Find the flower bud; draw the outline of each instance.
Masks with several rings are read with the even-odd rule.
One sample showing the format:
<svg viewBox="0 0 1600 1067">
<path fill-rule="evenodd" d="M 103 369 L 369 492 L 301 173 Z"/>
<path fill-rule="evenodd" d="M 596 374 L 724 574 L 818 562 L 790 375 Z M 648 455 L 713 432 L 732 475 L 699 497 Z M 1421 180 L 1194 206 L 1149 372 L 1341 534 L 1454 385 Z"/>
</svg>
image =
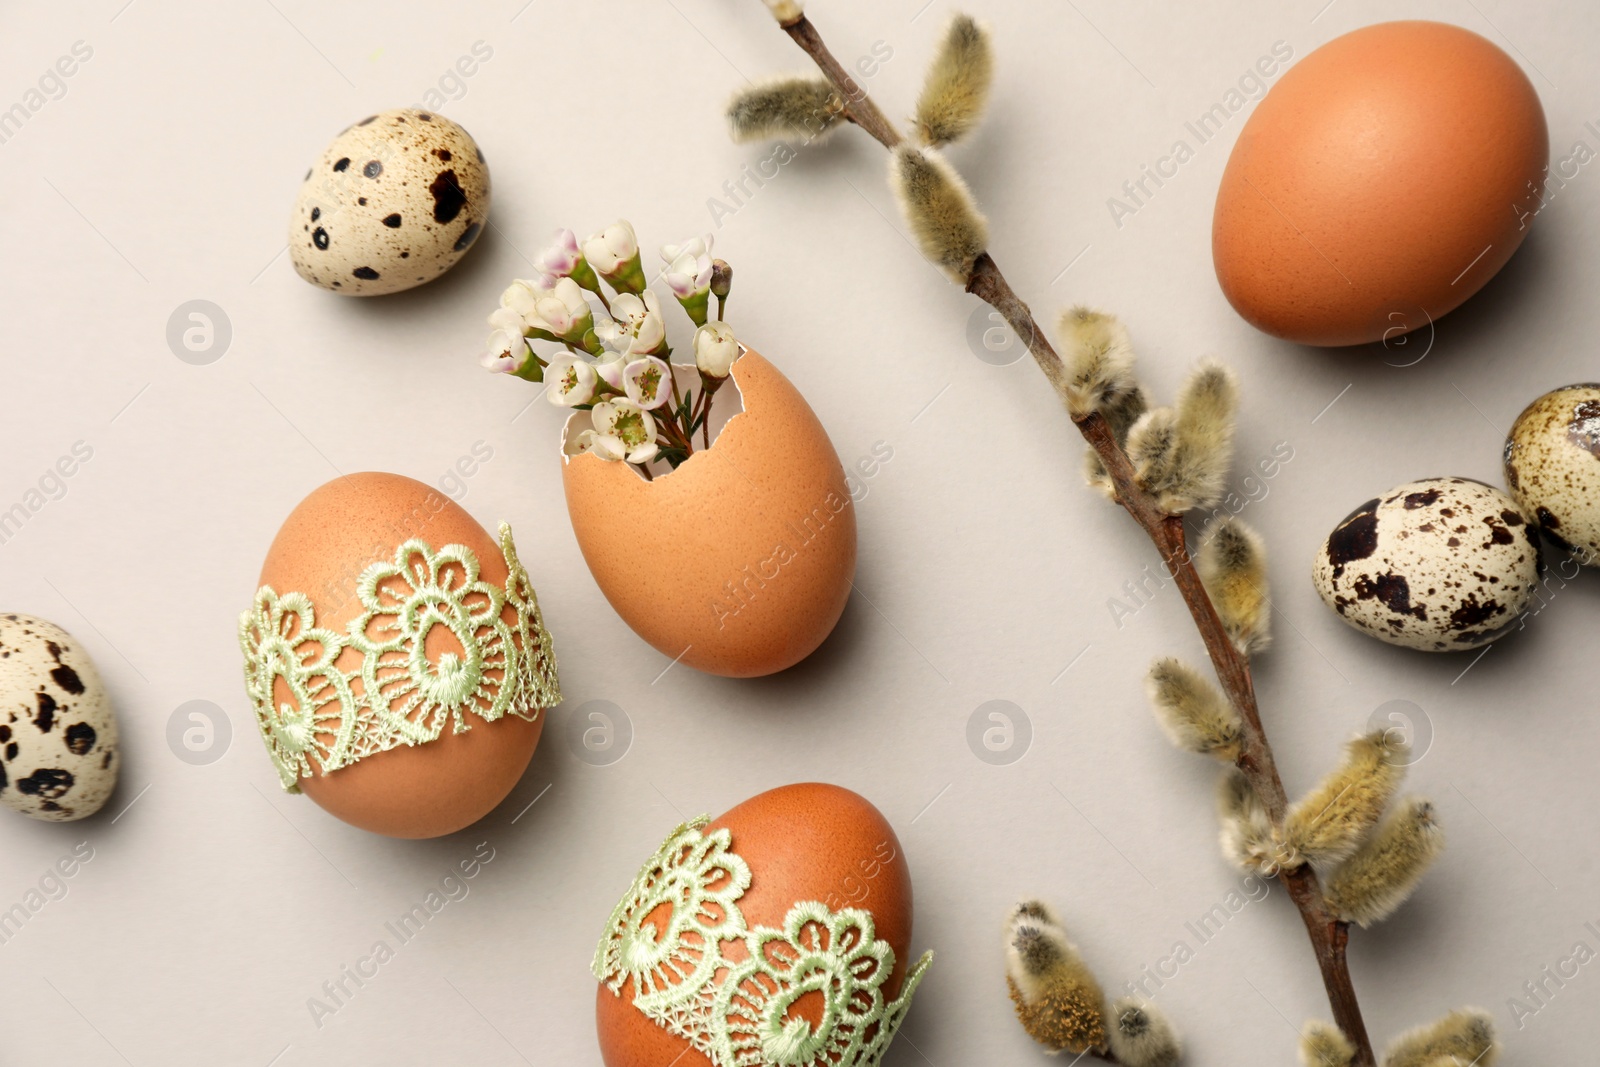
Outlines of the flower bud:
<svg viewBox="0 0 1600 1067">
<path fill-rule="evenodd" d="M 1492 1016 L 1482 1010 L 1468 1008 L 1458 1010 L 1429 1025 L 1417 1028 L 1400 1036 L 1389 1047 L 1384 1058 L 1385 1067 L 1433 1067 L 1440 1059 L 1447 1063 L 1450 1057 L 1475 1067 L 1493 1067 L 1501 1049 L 1495 1035 Z"/>
<path fill-rule="evenodd" d="M 1118 1062 L 1126 1067 L 1176 1067 L 1181 1057 L 1181 1043 L 1164 1015 L 1148 1002 L 1131 996 L 1118 999 L 1112 1003 L 1107 1028 L 1110 1047 Z"/>
<path fill-rule="evenodd" d="M 1024 1031 L 1052 1052 L 1080 1053 L 1105 1050 L 1107 1043 L 1104 997 L 1101 988 L 1048 906 L 1032 900 L 1016 906 L 1006 930 L 1007 986 Z"/>
<path fill-rule="evenodd" d="M 535 302 L 533 315 L 528 324 L 561 340 L 573 343 L 581 342 L 593 327 L 593 311 L 576 281 L 569 277 L 562 277 L 546 294 L 541 294 Z"/>
<path fill-rule="evenodd" d="M 603 277 L 621 292 L 642 293 L 646 287 L 636 235 L 631 224 L 625 220 L 620 220 L 611 226 L 590 237 L 583 245 L 583 252 L 588 262 Z"/>
<path fill-rule="evenodd" d="M 713 273 L 710 285 L 711 292 L 718 297 L 719 301 L 727 298 L 731 290 L 733 274 L 731 266 L 724 260 L 716 258 L 713 262 Z"/>
<path fill-rule="evenodd" d="M 1331 1024 L 1319 1021 L 1312 1021 L 1307 1024 L 1302 1033 L 1300 1048 L 1300 1057 L 1303 1067 L 1352 1067 L 1356 1058 L 1356 1049 L 1342 1031 Z"/>
<path fill-rule="evenodd" d="M 1230 764 L 1238 758 L 1243 742 L 1243 727 L 1239 715 L 1214 684 L 1190 667 L 1173 658 L 1165 658 L 1155 662 L 1147 676 L 1147 693 L 1162 728 L 1174 745 L 1183 750 L 1211 756 Z"/>
<path fill-rule="evenodd" d="M 803 15 L 803 0 L 763 0 L 769 11 L 780 24 L 786 26 L 798 21 Z"/>
<path fill-rule="evenodd" d="M 709 322 L 700 327 L 695 336 L 694 343 L 696 365 L 704 378 L 719 382 L 729 376 L 732 364 L 740 354 L 740 346 L 731 327 L 726 322 Z"/>
<path fill-rule="evenodd" d="M 714 268 L 709 252 L 714 236 L 707 233 L 704 237 L 693 238 L 680 245 L 664 245 L 659 252 L 666 265 L 663 274 L 668 285 L 697 326 L 705 325 Z"/>
<path fill-rule="evenodd" d="M 1376 730 L 1349 742 L 1342 764 L 1291 808 L 1284 828 L 1285 866 L 1296 866 L 1305 861 L 1326 865 L 1343 860 L 1357 851 L 1377 823 L 1405 772 L 1409 748 L 1404 739 L 1385 730 Z"/>
<path fill-rule="evenodd" d="M 1358 851 L 1328 876 L 1324 893 L 1333 912 L 1343 920 L 1367 927 L 1381 921 L 1397 910 L 1414 891 L 1443 848 L 1443 835 L 1430 802 L 1412 797 L 1390 814 Z"/>
</svg>

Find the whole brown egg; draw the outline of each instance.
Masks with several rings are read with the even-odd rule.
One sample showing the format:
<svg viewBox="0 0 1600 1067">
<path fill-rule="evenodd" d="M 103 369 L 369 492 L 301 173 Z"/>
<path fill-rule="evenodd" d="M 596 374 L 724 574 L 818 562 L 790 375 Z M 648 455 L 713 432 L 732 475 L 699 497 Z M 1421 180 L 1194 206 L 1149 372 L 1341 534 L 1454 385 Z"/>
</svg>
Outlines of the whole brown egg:
<svg viewBox="0 0 1600 1067">
<path fill-rule="evenodd" d="M 1370 26 L 1339 37 L 1304 57 L 1266 94 L 1241 132 L 1222 179 L 1213 216 L 1213 253 L 1217 277 L 1228 300 L 1247 321 L 1274 336 L 1310 345 L 1343 346 L 1390 339 L 1429 325 L 1467 300 L 1501 269 L 1519 247 L 1540 207 L 1549 146 L 1545 114 L 1533 85 L 1514 60 L 1494 44 L 1467 29 L 1431 21 L 1399 21 Z"/>
<path fill-rule="evenodd" d="M 504 589 L 509 571 L 499 543 L 462 508 L 431 487 L 409 478 L 385 473 L 359 473 L 335 479 L 311 493 L 286 519 L 269 550 L 259 580 L 281 597 L 300 592 L 310 599 L 316 629 L 339 635 L 366 612 L 362 581 L 370 566 L 394 562 L 399 547 L 415 538 L 437 551 L 453 545 L 468 549 L 477 562 L 479 582 Z M 445 725 L 434 740 L 375 752 L 330 772 L 310 756 L 311 772 L 294 783 L 313 801 L 343 821 L 372 832 L 400 838 L 431 838 L 454 832 L 482 818 L 507 796 L 526 769 L 542 730 L 544 716 L 533 708 L 531 718 L 510 714 L 489 722 L 467 711 L 465 732 Z M 428 625 L 414 673 L 435 676 L 470 658 L 450 625 Z M 427 578 L 412 576 L 385 579 L 370 593 L 398 606 Z M 345 646 L 333 666 L 348 676 L 353 697 L 364 695 L 363 653 Z M 284 676 L 272 678 L 273 706 L 298 711 L 293 687 Z M 479 704 L 507 681 L 504 671 L 488 667 L 472 700 Z M 458 587 L 464 579 L 459 563 L 440 569 L 440 585 Z M 402 682 L 389 682 L 384 688 L 396 708 L 408 691 Z M 325 746 L 334 741 L 324 722 L 318 737 Z M 509 624 L 515 613 L 508 602 L 499 617 Z"/>
<path fill-rule="evenodd" d="M 886 999 L 899 996 L 910 962 L 913 908 L 910 872 L 894 830 L 876 808 L 859 794 L 833 785 L 809 783 L 776 788 L 745 801 L 709 824 L 707 834 L 725 828 L 731 833 L 731 849 L 747 862 L 752 880 L 737 905 L 749 927 L 782 929 L 790 909 L 799 902 L 816 901 L 836 910 L 855 908 L 871 913 L 877 939 L 893 948 L 896 964 L 882 991 Z M 596 1005 L 597 1034 L 605 1067 L 714 1067 L 712 1060 L 680 1037 L 659 1026 L 634 1006 L 631 983 L 617 996 L 603 982 L 598 989 Z M 818 1002 L 800 998 L 792 1010 L 814 1028 L 819 1022 Z"/>
</svg>

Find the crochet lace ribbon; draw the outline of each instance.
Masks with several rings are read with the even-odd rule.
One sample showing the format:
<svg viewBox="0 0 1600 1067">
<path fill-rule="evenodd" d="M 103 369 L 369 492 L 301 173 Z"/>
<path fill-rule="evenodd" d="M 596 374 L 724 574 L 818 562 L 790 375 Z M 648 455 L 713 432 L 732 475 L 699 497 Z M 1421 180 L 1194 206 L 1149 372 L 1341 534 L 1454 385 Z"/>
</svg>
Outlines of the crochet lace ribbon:
<svg viewBox="0 0 1600 1067">
<path fill-rule="evenodd" d="M 468 730 L 474 717 L 490 723 L 510 714 L 531 722 L 561 699 L 554 654 L 530 580 L 515 551 L 510 527 L 502 522 L 498 533 L 509 575 L 504 589 L 482 580 L 477 555 L 463 545 L 448 545 L 436 552 L 418 538 L 400 544 L 392 561 L 374 563 L 362 573 L 355 590 L 364 610 L 340 633 L 318 627 L 311 597 L 297 591 L 280 595 L 268 585 L 258 589 L 252 608 L 239 617 L 239 642 L 244 655 L 245 684 L 266 746 L 286 792 L 299 792 L 298 779 L 311 776 L 313 755 L 323 775 L 392 748 L 434 741 L 449 723 L 456 734 Z M 428 659 L 425 641 L 435 626 L 445 626 L 461 649 Z M 342 669 L 337 662 L 348 648 L 361 654 L 359 669 Z M 516 616 L 510 623 L 501 618 L 508 603 Z M 289 701 L 276 700 L 286 690 Z"/>
<path fill-rule="evenodd" d="M 907 973 L 898 999 L 886 1001 L 882 988 L 896 967 L 893 948 L 875 939 L 871 913 L 856 909 L 833 910 L 815 901 L 798 903 L 788 913 L 782 929 L 747 928 L 737 903 L 752 882 L 748 864 L 731 850 L 728 830 L 704 834 L 707 817 L 679 827 L 645 866 L 612 915 L 593 962 L 593 974 L 618 997 L 631 981 L 635 1006 L 658 1025 L 687 1040 L 717 1067 L 877 1067 L 900 1025 L 933 955 L 927 952 Z M 823 1009 L 816 1025 L 791 1010 L 806 996 Z"/>
</svg>

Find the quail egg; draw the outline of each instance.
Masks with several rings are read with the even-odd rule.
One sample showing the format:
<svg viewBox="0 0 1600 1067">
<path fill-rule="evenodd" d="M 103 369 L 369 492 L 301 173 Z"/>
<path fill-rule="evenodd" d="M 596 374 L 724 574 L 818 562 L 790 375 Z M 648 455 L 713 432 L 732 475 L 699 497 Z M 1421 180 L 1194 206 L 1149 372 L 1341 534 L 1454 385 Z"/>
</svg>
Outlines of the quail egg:
<svg viewBox="0 0 1600 1067">
<path fill-rule="evenodd" d="M 306 174 L 289 225 L 290 256 L 298 273 L 309 282 L 341 294 L 368 296 L 397 292 L 433 280 L 454 265 L 481 235 L 490 207 L 490 180 L 483 153 L 464 128 L 436 113 L 415 109 L 397 109 L 373 115 L 339 133 Z"/>
<path fill-rule="evenodd" d="M 1469 650 L 1491 643 L 1514 627 L 1529 605 L 1540 578 L 1539 534 L 1513 500 L 1487 484 L 1460 478 L 1437 478 L 1404 484 L 1359 506 L 1333 530 L 1317 553 L 1313 577 L 1320 596 L 1347 624 L 1388 643 L 1425 651 Z"/>
<path fill-rule="evenodd" d="M 33 818 L 60 823 L 84 818 L 98 811 L 115 788 L 120 762 L 117 725 L 108 695 L 89 656 L 70 634 L 50 622 L 17 613 L 0 614 L 0 804 Z"/>
<path fill-rule="evenodd" d="M 1584 565 L 1600 565 L 1600 384 L 1575 384 L 1549 392 L 1530 405 L 1516 421 L 1505 444 L 1504 463 L 1507 482 L 1523 511 L 1536 521 L 1549 541 L 1572 552 Z"/>
</svg>

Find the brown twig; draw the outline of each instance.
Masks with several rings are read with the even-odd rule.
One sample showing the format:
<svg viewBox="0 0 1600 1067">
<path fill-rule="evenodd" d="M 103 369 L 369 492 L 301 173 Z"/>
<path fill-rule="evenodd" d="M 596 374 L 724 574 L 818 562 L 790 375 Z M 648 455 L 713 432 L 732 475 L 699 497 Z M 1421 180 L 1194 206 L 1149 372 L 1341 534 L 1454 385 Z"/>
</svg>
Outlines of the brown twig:
<svg viewBox="0 0 1600 1067">
<path fill-rule="evenodd" d="M 1231 641 L 1189 555 L 1183 517 L 1166 513 L 1136 479 L 1132 464 L 1103 415 L 1093 412 L 1073 422 L 1104 465 L 1115 488 L 1116 499 L 1152 540 L 1176 583 L 1203 640 L 1221 686 L 1244 723 L 1244 742 L 1237 764 L 1265 806 L 1275 827 L 1282 827 L 1288 812 L 1287 796 L 1261 720 L 1249 661 Z M 1375 1067 L 1376 1062 L 1345 958 L 1349 928 L 1329 910 L 1315 871 L 1307 865 L 1278 871 L 1278 876 L 1301 915 L 1311 940 L 1336 1024 L 1357 1047 L 1357 1067 Z M 1067 369 L 1025 302 L 1016 293 L 987 251 L 974 264 L 965 288 L 998 311 L 1029 351 L 1058 395 L 1064 395 Z M 844 98 L 851 120 L 892 151 L 904 138 L 831 53 L 810 20 L 802 16 L 782 28 L 807 53 Z"/>
</svg>

